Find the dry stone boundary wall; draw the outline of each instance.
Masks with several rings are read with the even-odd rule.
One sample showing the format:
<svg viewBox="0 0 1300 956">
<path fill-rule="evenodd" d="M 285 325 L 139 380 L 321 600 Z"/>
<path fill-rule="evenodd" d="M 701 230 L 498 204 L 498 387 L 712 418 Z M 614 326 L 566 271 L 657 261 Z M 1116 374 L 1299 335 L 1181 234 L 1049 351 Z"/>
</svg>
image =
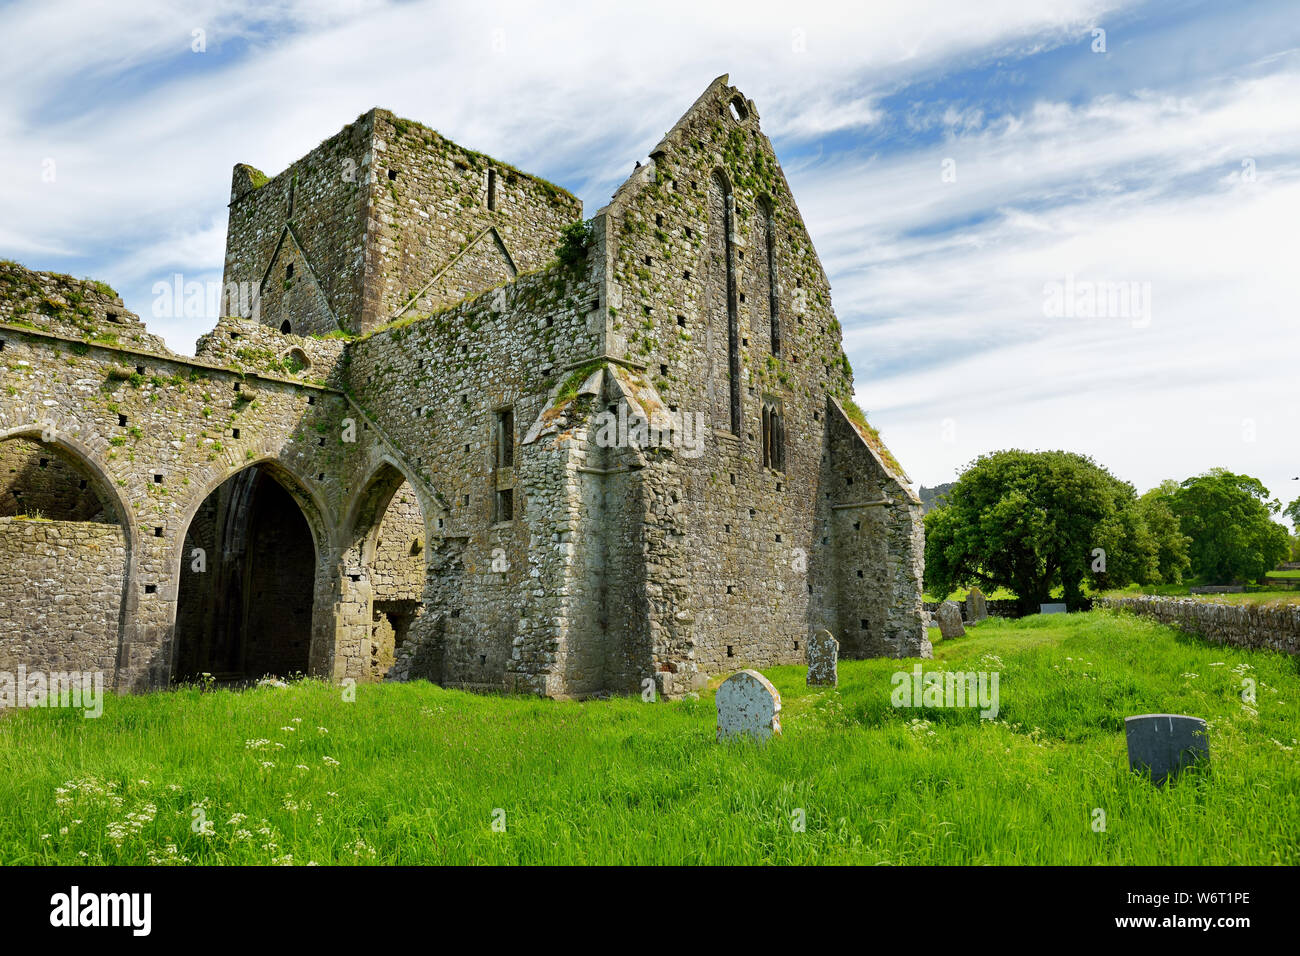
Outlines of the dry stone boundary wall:
<svg viewBox="0 0 1300 956">
<path fill-rule="evenodd" d="M 1094 606 L 1126 611 L 1150 617 L 1160 622 L 1212 641 L 1250 648 L 1270 648 L 1294 655 L 1300 652 L 1300 604 L 1233 604 L 1195 599 L 1148 596 L 1136 596 L 1125 598 L 1094 598 Z"/>
</svg>

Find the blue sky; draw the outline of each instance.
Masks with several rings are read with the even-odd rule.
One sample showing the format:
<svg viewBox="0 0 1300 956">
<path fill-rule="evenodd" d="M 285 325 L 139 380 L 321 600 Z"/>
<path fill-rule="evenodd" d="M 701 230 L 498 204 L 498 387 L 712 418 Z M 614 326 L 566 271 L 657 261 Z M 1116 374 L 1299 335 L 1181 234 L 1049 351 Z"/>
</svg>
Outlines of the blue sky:
<svg viewBox="0 0 1300 956">
<path fill-rule="evenodd" d="M 879 4 L 659 3 L 652 6 L 334 2 L 135 2 L 125 6 L 83 2 L 0 5 L 0 257 L 109 281 L 175 350 L 188 353 L 215 316 L 152 316 L 155 281 L 220 279 L 231 165 L 246 161 L 272 174 L 376 104 L 571 188 L 593 213 L 714 76 L 723 73 L 755 100 L 827 269 L 862 404 L 917 483 L 950 481 L 976 455 L 1002 447 L 1065 448 L 1089 453 L 1140 489 L 1219 465 L 1258 476 L 1284 502 L 1300 494 L 1297 301 L 1300 293 L 1300 20 L 1293 3 L 1140 3 L 1040 0 Z M 1053 315 L 1046 301 L 1067 284 L 1123 284 L 1142 306 L 1120 315 Z"/>
</svg>

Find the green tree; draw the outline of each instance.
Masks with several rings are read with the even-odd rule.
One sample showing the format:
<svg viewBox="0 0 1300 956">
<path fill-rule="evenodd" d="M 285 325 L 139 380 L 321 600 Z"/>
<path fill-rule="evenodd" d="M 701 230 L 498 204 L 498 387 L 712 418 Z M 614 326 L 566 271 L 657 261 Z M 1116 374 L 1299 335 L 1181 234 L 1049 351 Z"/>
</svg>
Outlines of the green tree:
<svg viewBox="0 0 1300 956">
<path fill-rule="evenodd" d="M 926 515 L 926 584 L 931 593 L 946 595 L 961 586 L 1005 587 L 1015 592 L 1023 611 L 1033 613 L 1059 583 L 1068 606 L 1074 609 L 1082 605 L 1084 581 L 1100 588 L 1151 580 L 1160 568 L 1160 536 L 1152 532 L 1132 486 L 1117 479 L 1087 456 L 1061 451 L 1037 452 L 1010 450 L 984 455 L 971 464 L 948 493 L 948 504 Z"/>
<path fill-rule="evenodd" d="M 1300 561 L 1300 497 L 1294 500 L 1281 513 L 1291 521 L 1294 532 L 1289 537 L 1289 548 L 1287 560 L 1292 562 Z"/>
<path fill-rule="evenodd" d="M 1180 486 L 1176 481 L 1169 479 L 1145 493 L 1138 499 L 1138 505 L 1155 548 L 1156 564 L 1155 573 L 1139 583 L 1162 584 L 1180 584 L 1184 573 L 1190 569 L 1188 550 L 1191 538 L 1182 533 L 1180 522 L 1171 507 L 1171 499 Z"/>
<path fill-rule="evenodd" d="M 1188 551 L 1194 575 L 1207 582 L 1222 583 L 1259 580 L 1285 558 L 1289 550 L 1288 529 L 1272 519 L 1282 508 L 1258 479 L 1216 468 L 1201 475 L 1186 479 L 1170 497 L 1169 504 L 1183 531 L 1192 538 Z"/>
<path fill-rule="evenodd" d="M 1300 496 L 1294 500 L 1283 510 L 1282 514 L 1290 520 L 1297 532 L 1300 532 Z"/>
</svg>

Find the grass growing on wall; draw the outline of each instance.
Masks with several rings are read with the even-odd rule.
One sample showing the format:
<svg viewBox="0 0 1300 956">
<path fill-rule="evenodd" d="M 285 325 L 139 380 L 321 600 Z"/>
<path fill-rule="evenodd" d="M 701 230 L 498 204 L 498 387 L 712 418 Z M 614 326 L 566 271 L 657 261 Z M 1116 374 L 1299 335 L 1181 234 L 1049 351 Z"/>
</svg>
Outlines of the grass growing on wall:
<svg viewBox="0 0 1300 956">
<path fill-rule="evenodd" d="M 635 698 L 581 703 L 473 695 L 423 684 L 360 686 L 354 704 L 342 701 L 340 689 L 316 682 L 242 692 L 187 690 L 108 700 L 103 718 L 88 720 L 75 711 L 17 711 L 0 718 L 0 864 L 193 862 L 198 863 L 574 863 L 887 863 L 1300 864 L 1300 682 L 1295 661 L 1281 654 L 1216 647 L 1137 617 L 1103 611 L 983 623 L 955 642 L 938 642 L 932 668 L 999 671 L 1001 714 L 982 722 L 972 710 L 894 710 L 889 675 L 914 661 L 841 661 L 839 689 L 807 689 L 800 666 L 765 669 L 784 697 L 783 736 L 767 745 L 716 745 L 712 690 L 698 700 L 650 704 Z M 1213 763 L 1161 791 L 1126 769 L 1123 716 L 1149 712 L 1189 713 L 1209 719 Z M 1243 676 L 1257 681 L 1258 703 L 1250 708 L 1240 699 Z M 1091 828 L 1097 807 L 1107 814 L 1104 833 Z M 491 828 L 497 808 L 505 812 L 505 832 Z M 806 816 L 806 832 L 791 828 L 797 810 Z"/>
</svg>

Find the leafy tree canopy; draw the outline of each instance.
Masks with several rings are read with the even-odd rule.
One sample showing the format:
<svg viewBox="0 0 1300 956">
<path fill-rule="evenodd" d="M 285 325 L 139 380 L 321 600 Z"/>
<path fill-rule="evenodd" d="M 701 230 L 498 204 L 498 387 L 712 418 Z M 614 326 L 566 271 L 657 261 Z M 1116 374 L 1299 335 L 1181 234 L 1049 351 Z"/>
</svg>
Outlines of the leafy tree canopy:
<svg viewBox="0 0 1300 956">
<path fill-rule="evenodd" d="M 1283 515 L 1289 519 L 1296 530 L 1300 533 L 1300 496 L 1289 504 L 1283 511 Z"/>
<path fill-rule="evenodd" d="M 961 586 L 1006 587 L 1016 593 L 1024 611 L 1034 612 L 1059 584 L 1071 609 L 1081 606 L 1084 581 L 1099 589 L 1178 578 L 1186 564 L 1186 542 L 1168 505 L 1158 497 L 1139 501 L 1134 488 L 1083 455 L 1061 451 L 1032 452 L 1009 450 L 984 455 L 971 464 L 947 495 L 948 503 L 926 515 L 926 589 L 945 596 Z"/>
<path fill-rule="evenodd" d="M 1272 519 L 1282 508 L 1258 479 L 1217 468 L 1183 481 L 1167 498 L 1170 509 L 1177 517 L 1182 529 L 1191 539 L 1189 554 L 1193 573 L 1203 581 L 1219 583 L 1259 580 L 1287 556 L 1289 551 L 1289 536 L 1286 528 Z"/>
</svg>

